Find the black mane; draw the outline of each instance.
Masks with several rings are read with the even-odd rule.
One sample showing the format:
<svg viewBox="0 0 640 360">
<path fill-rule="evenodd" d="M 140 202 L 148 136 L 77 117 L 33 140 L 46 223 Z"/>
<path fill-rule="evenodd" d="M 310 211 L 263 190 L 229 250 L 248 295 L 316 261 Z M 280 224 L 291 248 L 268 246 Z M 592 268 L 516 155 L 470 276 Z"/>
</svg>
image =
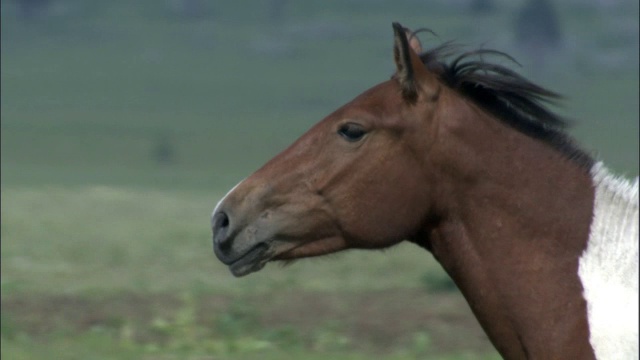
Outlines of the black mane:
<svg viewBox="0 0 640 360">
<path fill-rule="evenodd" d="M 470 99 L 508 125 L 527 135 L 541 140 L 569 157 L 583 167 L 590 169 L 594 162 L 593 158 L 578 147 L 565 131 L 569 124 L 567 120 L 547 108 L 544 104 L 556 104 L 562 97 L 558 94 L 533 83 L 507 67 L 485 61 L 484 56 L 499 56 L 518 64 L 513 58 L 503 52 L 487 49 L 481 49 L 465 52 L 457 52 L 458 45 L 448 42 L 422 53 L 420 57 L 427 68 L 438 75 L 443 83 Z M 426 28 L 413 33 L 412 37 L 421 31 L 432 32 Z M 453 60 L 446 62 L 445 60 L 454 56 Z"/>
</svg>

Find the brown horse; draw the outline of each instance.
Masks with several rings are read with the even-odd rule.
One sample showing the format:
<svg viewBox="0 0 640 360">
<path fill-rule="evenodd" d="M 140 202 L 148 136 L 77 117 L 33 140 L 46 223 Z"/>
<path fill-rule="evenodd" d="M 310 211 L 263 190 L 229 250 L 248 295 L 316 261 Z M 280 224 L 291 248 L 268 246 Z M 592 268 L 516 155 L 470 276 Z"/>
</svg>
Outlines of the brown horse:
<svg viewBox="0 0 640 360">
<path fill-rule="evenodd" d="M 556 99 L 555 95 L 502 66 L 483 61 L 481 56 L 498 53 L 487 49 L 464 54 L 447 63 L 444 59 L 455 50 L 447 44 L 423 53 L 416 39 L 408 40 L 403 27 L 394 22 L 394 57 L 397 70 L 391 79 L 373 87 L 322 120 L 280 154 L 230 191 L 217 205 L 212 216 L 214 254 L 238 277 L 260 270 L 269 261 L 288 260 L 331 253 L 350 248 L 386 248 L 407 239 L 431 252 L 459 287 L 488 336 L 502 356 L 509 359 L 629 359 L 638 357 L 638 184 L 616 178 L 573 143 L 563 131 L 564 121 L 544 106 L 544 102 Z"/>
</svg>

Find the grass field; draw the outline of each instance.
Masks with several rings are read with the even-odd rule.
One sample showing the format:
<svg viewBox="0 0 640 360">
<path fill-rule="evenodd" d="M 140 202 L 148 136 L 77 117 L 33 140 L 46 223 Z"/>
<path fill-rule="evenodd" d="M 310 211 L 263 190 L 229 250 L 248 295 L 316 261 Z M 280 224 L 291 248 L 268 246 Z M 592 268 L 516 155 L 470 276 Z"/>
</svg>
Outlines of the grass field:
<svg viewBox="0 0 640 360">
<path fill-rule="evenodd" d="M 12 188 L 10 192 L 3 189 L 2 260 L 2 354 L 12 358 L 44 358 L 51 351 L 80 359 L 90 352 L 97 358 L 115 358 L 168 356 L 198 358 L 207 354 L 219 358 L 280 358 L 330 354 L 333 358 L 358 359 L 373 354 L 392 359 L 406 359 L 430 353 L 446 358 L 476 352 L 491 354 L 491 349 L 460 295 L 448 286 L 445 274 L 423 250 L 409 244 L 382 252 L 353 252 L 295 263 L 284 269 L 274 264 L 251 277 L 234 279 L 226 268 L 212 258 L 207 221 L 211 200 L 200 193 L 136 190 L 97 186 L 83 187 Z M 461 346 L 455 338 L 461 333 L 465 333 L 465 344 Z"/>
<path fill-rule="evenodd" d="M 271 264 L 259 273 L 237 280 L 212 256 L 208 214 L 227 189 L 289 144 L 309 126 L 367 88 L 388 78 L 392 72 L 391 21 L 399 21 L 410 27 L 430 27 L 446 40 L 498 48 L 516 55 L 525 74 L 569 97 L 560 111 L 577 121 L 571 132 L 585 148 L 594 151 L 617 172 L 631 176 L 638 175 L 638 2 L 603 11 L 570 3 L 559 7 L 566 44 L 543 68 L 531 68 L 525 54 L 513 45 L 509 28 L 518 3 L 503 1 L 495 13 L 479 16 L 469 14 L 459 5 L 411 1 L 379 2 L 342 1 L 290 3 L 282 22 L 268 21 L 266 2 L 249 8 L 227 0 L 208 6 L 212 16 L 193 21 L 172 16 L 153 0 L 96 2 L 60 1 L 55 15 L 32 23 L 17 20 L 11 2 L 1 2 L 2 67 L 1 72 L 1 285 L 2 289 L 1 356 L 14 359 L 110 359 L 498 359 L 463 299 L 428 252 L 407 243 L 383 252 L 354 251 L 296 263 L 284 268 Z M 159 161 L 159 147 L 170 153 L 166 161 Z"/>
</svg>

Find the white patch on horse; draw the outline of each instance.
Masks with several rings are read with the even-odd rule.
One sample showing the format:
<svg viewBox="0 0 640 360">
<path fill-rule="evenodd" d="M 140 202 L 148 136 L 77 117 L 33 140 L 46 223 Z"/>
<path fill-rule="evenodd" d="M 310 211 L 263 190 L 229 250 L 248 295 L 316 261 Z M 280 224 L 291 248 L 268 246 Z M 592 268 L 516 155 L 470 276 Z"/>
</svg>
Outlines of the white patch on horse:
<svg viewBox="0 0 640 360">
<path fill-rule="evenodd" d="M 633 183 L 613 176 L 601 163 L 596 163 L 591 170 L 595 190 L 594 209 L 588 244 L 579 261 L 579 274 L 584 290 L 583 295 L 587 302 L 590 341 L 597 359 L 639 359 L 639 337 L 639 279 L 638 178 Z"/>
<path fill-rule="evenodd" d="M 212 213 L 211 217 L 213 218 L 213 217 L 225 199 L 245 180 L 243 179 L 233 187 L 219 200 Z"/>
</svg>

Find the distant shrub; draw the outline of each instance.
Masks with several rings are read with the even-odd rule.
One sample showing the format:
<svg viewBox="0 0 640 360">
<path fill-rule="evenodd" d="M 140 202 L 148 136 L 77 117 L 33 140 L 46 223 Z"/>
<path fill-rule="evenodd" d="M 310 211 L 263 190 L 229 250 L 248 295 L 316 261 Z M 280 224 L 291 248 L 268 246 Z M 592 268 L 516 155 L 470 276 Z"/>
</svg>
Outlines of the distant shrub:
<svg viewBox="0 0 640 360">
<path fill-rule="evenodd" d="M 173 162 L 175 157 L 175 151 L 172 139 L 167 135 L 162 135 L 156 139 L 153 150 L 152 155 L 156 162 L 162 164 L 169 164 Z"/>
</svg>

